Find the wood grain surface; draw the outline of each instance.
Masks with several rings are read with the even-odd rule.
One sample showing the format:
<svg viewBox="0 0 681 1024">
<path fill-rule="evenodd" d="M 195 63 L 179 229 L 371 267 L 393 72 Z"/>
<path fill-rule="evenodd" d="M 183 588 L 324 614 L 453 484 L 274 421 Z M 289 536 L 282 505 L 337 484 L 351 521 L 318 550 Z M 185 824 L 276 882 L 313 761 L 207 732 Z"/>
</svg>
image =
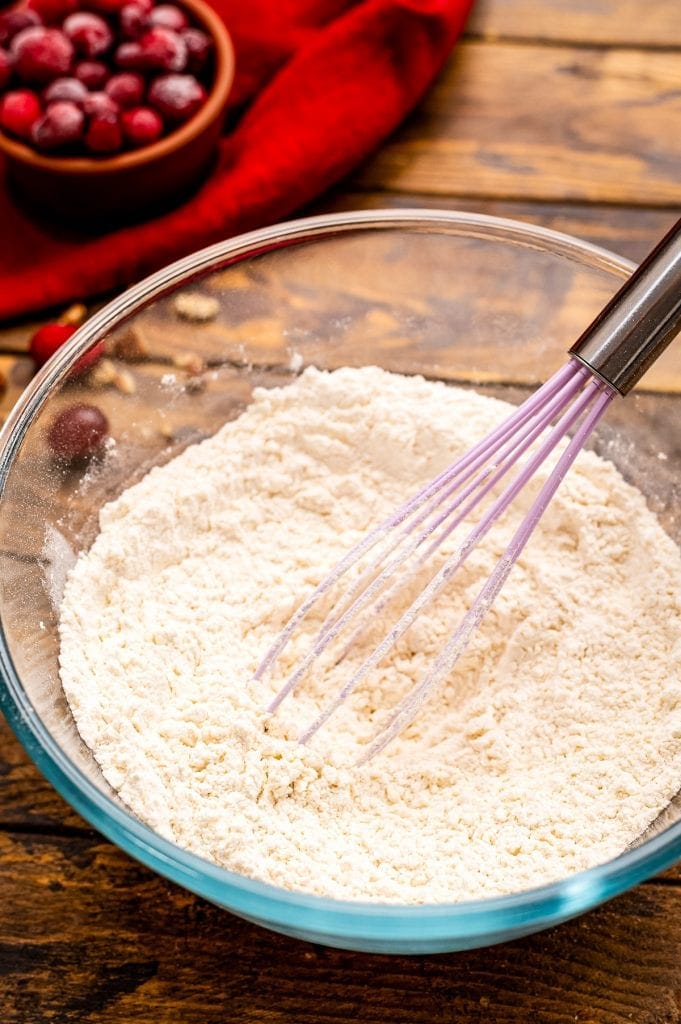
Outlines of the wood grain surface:
<svg viewBox="0 0 681 1024">
<path fill-rule="evenodd" d="M 681 202 L 681 135 L 668 127 L 681 121 L 681 63 L 678 53 L 616 48 L 600 49 L 569 46 L 540 47 L 531 43 L 470 41 L 461 44 L 447 69 L 417 112 L 365 167 L 358 180 L 364 187 L 433 194 L 581 202 L 588 200 L 618 204 L 662 206 Z"/>
<path fill-rule="evenodd" d="M 644 4 L 637 0 L 544 0 L 538 3 L 533 0 L 478 0 L 468 26 L 469 35 L 479 35 L 487 39 L 519 39 L 532 40 L 540 45 L 555 42 L 568 42 L 596 46 L 631 46 L 638 49 L 651 48 L 670 49 L 681 45 L 681 23 L 678 0 L 648 0 Z"/>
<path fill-rule="evenodd" d="M 51 836 L 17 832 L 0 835 L 0 881 L 17 925 L 0 924 L 5 1024 L 91 1024 L 105 1020 L 137 1024 L 171 1021 L 186 1024 L 387 1024 L 431 1024 L 544 1022 L 551 1024 L 649 1024 L 676 1021 L 681 1007 L 678 966 L 681 961 L 681 888 L 649 883 L 582 918 L 547 932 L 494 949 L 416 958 L 358 955 L 283 938 L 236 919 L 151 874 L 93 834 Z"/>
<path fill-rule="evenodd" d="M 97 835 L 47 784 L 2 722 L 0 726 L 0 1023 L 5 1024 L 276 1024 L 483 1024 L 681 1024 L 681 867 L 574 921 L 522 941 L 468 953 L 412 958 L 370 956 L 326 949 L 283 938 L 241 921 L 153 875 Z M 417 111 L 352 178 L 305 212 L 388 206 L 461 209 L 526 220 L 580 236 L 638 261 L 677 216 L 681 198 L 681 5 L 673 0 L 478 0 L 466 37 Z M 32 361 L 25 355 L 34 323 L 25 321 L 0 330 L 0 371 L 7 385 L 0 409 L 2 419 L 32 374 Z M 141 387 L 148 367 L 134 367 Z"/>
</svg>

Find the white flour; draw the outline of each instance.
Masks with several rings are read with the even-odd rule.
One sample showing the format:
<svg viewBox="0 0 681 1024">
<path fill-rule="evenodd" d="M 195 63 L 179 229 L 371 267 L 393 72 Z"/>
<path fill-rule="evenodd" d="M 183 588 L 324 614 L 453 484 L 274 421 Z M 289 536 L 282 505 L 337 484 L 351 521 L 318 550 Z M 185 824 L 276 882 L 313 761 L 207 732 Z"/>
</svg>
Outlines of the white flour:
<svg viewBox="0 0 681 1024">
<path fill-rule="evenodd" d="M 165 837 L 225 867 L 281 886 L 341 898 L 410 902 L 463 900 L 511 892 L 559 878 L 613 857 L 639 836 L 681 785 L 681 556 L 638 494 L 611 465 L 585 452 L 562 487 L 492 611 L 444 690 L 431 700 L 408 731 L 365 769 L 350 767 L 358 744 L 374 734 L 381 715 L 423 672 L 496 557 L 510 528 L 491 536 L 447 595 L 402 641 L 350 707 L 332 719 L 310 750 L 294 738 L 357 660 L 321 672 L 271 720 L 262 711 L 282 676 L 255 686 L 250 680 L 256 664 L 285 621 L 322 574 L 369 526 L 486 433 L 509 407 L 473 393 L 368 368 L 322 373 L 310 368 L 290 387 L 259 391 L 242 417 L 148 476 L 101 511 L 101 533 L 68 578 L 61 614 L 61 673 L 78 727 L 112 785 L 135 813 Z M 508 521 L 515 526 L 528 504 L 517 503 Z"/>
</svg>

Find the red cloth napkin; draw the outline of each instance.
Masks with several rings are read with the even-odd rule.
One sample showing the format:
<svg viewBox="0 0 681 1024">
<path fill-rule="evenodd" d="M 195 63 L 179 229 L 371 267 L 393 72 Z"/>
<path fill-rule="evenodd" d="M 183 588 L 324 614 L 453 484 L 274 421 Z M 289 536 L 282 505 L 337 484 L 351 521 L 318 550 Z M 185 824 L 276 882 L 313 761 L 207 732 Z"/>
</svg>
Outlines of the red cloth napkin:
<svg viewBox="0 0 681 1024">
<path fill-rule="evenodd" d="M 237 76 L 229 104 L 230 112 L 244 111 L 223 137 L 217 167 L 202 188 L 181 207 L 156 219 L 94 238 L 61 237 L 27 218 L 14 205 L 4 186 L 0 184 L 0 319 L 125 287 L 157 268 L 200 247 L 287 216 L 345 175 L 391 132 L 421 96 L 444 61 L 466 18 L 471 0 L 213 0 L 232 35 L 236 52 Z"/>
</svg>

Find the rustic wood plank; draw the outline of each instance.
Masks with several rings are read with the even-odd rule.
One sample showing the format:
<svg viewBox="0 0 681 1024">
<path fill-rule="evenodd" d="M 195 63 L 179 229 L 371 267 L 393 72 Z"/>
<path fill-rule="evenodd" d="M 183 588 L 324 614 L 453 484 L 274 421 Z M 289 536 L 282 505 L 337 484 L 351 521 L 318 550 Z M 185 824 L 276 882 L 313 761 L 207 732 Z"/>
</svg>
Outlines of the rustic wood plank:
<svg viewBox="0 0 681 1024">
<path fill-rule="evenodd" d="M 532 1020 L 542 1024 L 679 1022 L 681 1013 L 681 887 L 646 885 L 577 920 L 533 937 L 494 948 L 441 956 L 385 958 L 317 947 L 278 936 L 243 922 L 162 880 L 95 836 L 49 837 L 21 834 L 0 836 L 0 876 L 4 904 L 13 910 L 0 918 L 0 994 L 4 1024 L 45 1024 L 49 1021 L 84 1024 L 171 1024 L 314 1024 L 362 1020 L 363 1024 L 465 1024 L 490 1020 L 503 1024 Z"/>
<path fill-rule="evenodd" d="M 301 216 L 363 209 L 410 208 L 457 210 L 476 212 L 534 223 L 590 241 L 635 261 L 640 260 L 679 216 L 676 208 L 655 208 L 621 207 L 598 204 L 577 204 L 567 205 L 556 202 L 472 199 L 463 196 L 433 195 L 421 193 L 352 190 L 342 187 L 330 192 L 317 202 L 301 212 Z M 0 355 L 21 355 L 27 352 L 31 336 L 40 322 L 30 319 L 0 329 Z M 21 370 L 15 375 L 21 388 L 30 376 L 32 360 L 20 363 Z M 183 344 L 191 348 L 190 324 L 183 324 Z M 0 363 L 0 369 L 8 373 L 9 363 Z M 0 404 L 4 410 L 9 405 L 4 398 Z M 244 276 L 241 284 L 248 285 L 248 277 Z M 97 308 L 94 303 L 90 308 L 90 314 Z"/>
<path fill-rule="evenodd" d="M 0 830 L 25 829 L 58 833 L 64 829 L 81 829 L 90 832 L 90 827 L 59 795 L 36 768 L 12 733 L 4 719 L 0 715 Z"/>
<path fill-rule="evenodd" d="M 301 215 L 313 215 L 361 209 L 410 208 L 457 210 L 476 212 L 534 223 L 587 240 L 636 261 L 640 260 L 677 219 L 678 210 L 671 208 L 638 208 L 583 204 L 568 205 L 557 203 L 505 200 L 468 199 L 463 197 L 382 191 L 350 191 L 343 188 L 333 191 L 308 209 L 301 211 Z M 13 361 L 4 356 L 20 356 L 27 352 L 31 336 L 37 324 L 33 320 L 0 329 L 0 369 L 9 379 L 9 389 L 0 399 L 0 412 L 7 412 L 31 376 L 34 363 L 29 359 Z M 174 333 L 168 334 L 166 316 L 160 340 L 160 350 L 167 349 L 169 340 L 178 353 L 189 352 L 196 347 L 196 326 L 176 321 Z M 231 333 L 215 340 L 224 347 L 225 340 L 236 343 L 247 341 L 255 328 L 265 329 L 269 324 L 260 307 L 255 325 L 243 326 L 245 319 Z M 244 287 L 252 285 L 247 276 L 242 274 L 241 282 Z M 155 340 L 152 336 L 145 339 L 153 346 Z M 207 331 L 216 333 L 209 325 Z"/>
<path fill-rule="evenodd" d="M 681 156 L 681 135 L 668 129 L 681 114 L 681 61 L 676 53 L 558 47 L 464 41 L 416 114 L 353 180 L 364 188 L 505 199 L 509 198 L 663 206 L 681 203 L 681 183 L 678 172 Z"/>
<path fill-rule="evenodd" d="M 571 0 L 543 0 L 539 3 L 534 0 L 477 0 L 468 24 L 468 33 L 481 35 L 486 38 L 515 38 L 595 44 L 613 44 L 667 48 L 681 45 L 681 22 L 678 0 L 648 0 L 643 9 L 640 0 L 600 0 L 596 3 Z"/>
<path fill-rule="evenodd" d="M 311 279 L 307 265 L 299 282 L 294 271 L 289 280 L 277 280 L 263 271 L 251 277 L 236 267 L 211 283 L 223 287 L 219 320 L 205 325 L 190 324 L 174 316 L 169 302 L 144 314 L 136 330 L 150 357 L 140 365 L 134 359 L 126 378 L 134 387 L 170 372 L 182 380 L 192 376 L 182 364 L 197 347 L 217 365 L 231 362 L 238 366 L 254 356 L 265 364 L 287 367 L 297 346 L 290 341 L 299 332 L 320 333 L 318 306 L 327 307 L 332 314 L 324 318 L 323 331 L 328 334 L 332 322 L 342 327 L 334 335 L 331 355 L 322 351 L 328 338 L 322 336 L 317 361 L 320 365 L 336 365 L 353 360 L 365 345 L 378 346 L 386 360 L 388 347 L 395 349 L 395 330 L 399 334 L 401 320 L 407 320 L 413 311 L 413 278 L 409 274 L 397 290 L 387 290 L 379 259 L 368 265 L 361 281 L 361 294 L 344 293 L 335 274 L 330 277 L 322 264 Z M 332 196 L 317 209 L 333 210 L 383 206 L 415 206 L 471 209 L 528 220 L 573 233 L 640 259 L 676 217 L 673 210 L 629 210 L 606 207 L 577 206 L 573 209 L 554 204 L 472 201 L 394 194 L 357 192 Z M 0 369 L 8 379 L 8 386 L 0 401 L 0 418 L 4 418 L 32 374 L 33 361 L 0 354 Z M 391 368 L 430 372 L 427 363 L 414 362 L 406 338 L 404 352 L 399 345 L 388 361 Z M 669 357 L 671 374 L 655 368 L 653 386 L 678 391 L 681 369 L 672 353 Z M 8 347 L 26 348 L 30 334 L 30 328 L 0 332 L 0 350 L 9 338 Z M 115 389 L 101 392 L 101 403 L 108 408 L 114 399 L 114 422 L 118 406 L 127 422 L 126 400 Z M 178 402 L 172 399 L 173 413 L 163 427 L 187 428 L 189 423 L 177 421 Z M 514 373 L 523 379 L 522 352 L 517 355 Z M 396 300 L 397 316 L 387 316 L 385 303 Z M 391 251 L 391 278 L 403 271 L 395 266 L 395 253 Z M 458 362 L 450 357 L 443 360 L 442 374 Z M 589 299 L 584 315 L 585 319 L 598 307 Z M 587 298 L 580 286 L 576 295 L 581 304 Z M 191 419 L 190 409 L 184 409 L 184 420 Z M 215 390 L 208 380 L 208 395 Z M 414 312 L 428 314 L 427 307 Z M 442 351 L 443 339 L 438 339 L 438 348 Z"/>
<path fill-rule="evenodd" d="M 24 319 L 9 326 L 4 326 L 0 331 L 0 349 L 3 353 L 18 354 L 27 352 L 31 336 L 37 328 L 44 320 L 38 321 L 33 317 Z"/>
<path fill-rule="evenodd" d="M 6 416 L 26 386 L 33 374 L 33 360 L 2 351 L 2 342 L 0 333 L 0 426 L 4 421 Z"/>
<path fill-rule="evenodd" d="M 610 250 L 636 262 L 642 259 L 678 218 L 679 210 L 672 208 L 639 208 L 610 206 L 598 204 L 579 204 L 567 205 L 559 203 L 505 200 L 468 199 L 463 197 L 435 196 L 419 193 L 395 193 L 387 191 L 352 191 L 340 189 L 326 196 L 308 211 L 312 214 L 348 211 L 360 209 L 407 209 L 412 208 L 472 212 L 529 222 L 580 238 Z"/>
</svg>

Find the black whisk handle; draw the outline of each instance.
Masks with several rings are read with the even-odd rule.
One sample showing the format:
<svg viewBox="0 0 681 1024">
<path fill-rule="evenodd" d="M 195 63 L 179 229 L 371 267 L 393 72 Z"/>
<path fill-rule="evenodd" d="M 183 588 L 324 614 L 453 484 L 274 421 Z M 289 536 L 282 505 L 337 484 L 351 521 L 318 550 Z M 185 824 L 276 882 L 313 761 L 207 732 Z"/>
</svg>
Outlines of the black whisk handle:
<svg viewBox="0 0 681 1024">
<path fill-rule="evenodd" d="M 569 351 L 599 377 L 623 395 L 629 391 L 681 330 L 681 218 L 613 297 Z"/>
</svg>

